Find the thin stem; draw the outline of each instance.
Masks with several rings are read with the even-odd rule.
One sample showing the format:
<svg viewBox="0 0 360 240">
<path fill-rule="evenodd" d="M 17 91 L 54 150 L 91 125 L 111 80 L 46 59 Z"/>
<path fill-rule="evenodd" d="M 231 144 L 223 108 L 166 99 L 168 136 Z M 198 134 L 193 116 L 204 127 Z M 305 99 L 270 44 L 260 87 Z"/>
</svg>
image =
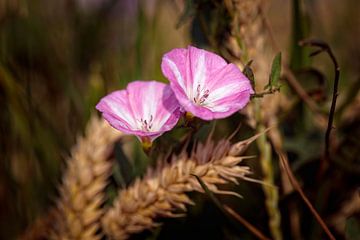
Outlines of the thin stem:
<svg viewBox="0 0 360 240">
<path fill-rule="evenodd" d="M 251 98 L 261 98 L 265 96 L 265 95 L 269 95 L 274 93 L 280 91 L 280 87 L 275 87 L 277 88 L 273 88 L 267 91 L 262 92 L 258 93 L 255 93 L 251 95 Z"/>
<path fill-rule="evenodd" d="M 337 60 L 330 47 L 327 43 L 320 40 L 314 39 L 307 39 L 309 40 L 304 40 L 300 41 L 299 45 L 302 46 L 309 46 L 318 47 L 319 49 L 313 52 L 310 56 L 314 56 L 322 52 L 326 52 L 329 56 L 334 66 L 334 82 L 332 96 L 332 100 L 329 114 L 327 127 L 325 137 L 325 159 L 328 160 L 330 159 L 330 137 L 331 131 L 333 127 L 333 121 L 335 113 L 337 97 L 338 97 L 338 87 L 340 75 L 340 68 L 338 64 Z"/>
<path fill-rule="evenodd" d="M 284 169 L 291 183 L 295 190 L 299 193 L 301 197 L 312 213 L 320 225 L 331 240 L 335 240 L 335 238 L 330 231 L 325 223 L 310 202 L 302 190 L 300 185 L 295 177 L 292 172 L 287 159 L 282 153 L 278 152 L 281 161 L 281 165 Z"/>
<path fill-rule="evenodd" d="M 271 239 L 267 237 L 259 230 L 245 219 L 235 212 L 235 211 L 225 204 L 224 203 L 223 207 L 226 212 L 239 222 L 258 238 L 262 240 L 269 240 Z"/>
<path fill-rule="evenodd" d="M 269 227 L 273 240 L 282 240 L 281 223 L 281 215 L 280 211 L 278 207 L 279 194 L 277 189 L 267 187 L 274 184 L 275 179 L 273 166 L 272 162 L 271 145 L 267 139 L 265 133 L 256 140 L 259 150 L 259 156 L 260 164 L 263 175 L 263 180 L 264 184 L 262 186 L 265 196 L 265 204 L 266 208 L 269 218 Z M 258 132 L 263 132 L 265 129 L 264 121 L 261 114 L 260 104 L 258 100 L 254 101 L 255 106 L 256 120 L 258 124 L 257 129 Z"/>
<path fill-rule="evenodd" d="M 228 206 L 226 204 L 222 204 L 212 191 L 210 191 L 206 184 L 203 182 L 201 178 L 196 175 L 192 174 L 190 174 L 196 178 L 200 185 L 213 202 L 219 209 L 223 213 L 226 215 L 229 215 L 233 217 L 242 224 L 252 233 L 260 239 L 263 240 L 270 240 L 270 239 L 266 237 L 263 233 L 250 223 L 239 215 L 233 210 Z"/>
<path fill-rule="evenodd" d="M 288 206 L 289 214 L 290 226 L 292 237 L 292 239 L 302 239 L 301 234 L 299 210 L 295 204 L 295 202 L 290 202 Z M 276 123 L 276 124 L 272 131 L 270 131 L 268 135 L 276 153 L 280 152 L 281 153 L 285 156 L 287 157 L 286 153 L 283 149 L 283 137 L 281 134 L 278 123 Z M 280 167 L 281 180 L 284 194 L 288 194 L 293 191 L 294 191 L 293 186 L 287 181 L 287 175 L 284 169 Z"/>
<path fill-rule="evenodd" d="M 330 144 L 330 134 L 333 127 L 333 121 L 336 107 L 336 103 L 338 95 L 339 95 L 338 91 L 338 87 L 340 75 L 340 69 L 338 65 L 337 61 L 330 47 L 329 47 L 327 51 L 334 65 L 334 70 L 335 74 L 333 90 L 331 107 L 329 116 L 327 129 L 325 137 L 325 156 L 328 160 L 330 157 L 330 152 L 329 148 Z"/>
</svg>

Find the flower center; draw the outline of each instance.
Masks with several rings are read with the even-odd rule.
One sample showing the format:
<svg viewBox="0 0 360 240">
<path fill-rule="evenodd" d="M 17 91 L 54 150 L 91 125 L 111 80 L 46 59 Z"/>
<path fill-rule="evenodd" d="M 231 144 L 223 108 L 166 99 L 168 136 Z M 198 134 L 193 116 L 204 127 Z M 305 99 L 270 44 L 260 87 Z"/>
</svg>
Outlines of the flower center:
<svg viewBox="0 0 360 240">
<path fill-rule="evenodd" d="M 204 90 L 206 89 L 201 89 L 200 83 L 197 87 L 196 94 L 197 95 L 193 98 L 194 102 L 195 103 L 199 105 L 203 105 L 206 99 L 207 99 L 209 95 L 209 91 L 208 89 Z"/>
<path fill-rule="evenodd" d="M 153 115 L 150 115 L 150 119 L 149 120 L 141 118 L 140 120 L 141 124 L 141 127 L 143 131 L 149 131 L 147 132 L 151 131 L 151 129 L 153 125 Z"/>
</svg>

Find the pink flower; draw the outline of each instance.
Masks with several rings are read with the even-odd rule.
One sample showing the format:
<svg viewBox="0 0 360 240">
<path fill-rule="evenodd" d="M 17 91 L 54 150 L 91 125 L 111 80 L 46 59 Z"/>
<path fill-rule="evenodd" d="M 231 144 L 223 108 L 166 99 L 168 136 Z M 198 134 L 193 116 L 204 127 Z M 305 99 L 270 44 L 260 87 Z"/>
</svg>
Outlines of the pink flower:
<svg viewBox="0 0 360 240">
<path fill-rule="evenodd" d="M 102 98 L 96 107 L 102 114 L 105 119 L 115 128 L 125 133 L 135 135 L 144 142 L 151 142 L 165 132 L 171 130 L 176 124 L 181 115 L 180 106 L 169 85 L 154 81 L 136 81 L 128 84 L 127 88 L 124 90 L 115 91 Z"/>
<path fill-rule="evenodd" d="M 233 64 L 227 64 L 225 60 L 219 56 L 213 53 L 190 46 L 186 49 L 182 48 L 172 50 L 164 55 L 162 61 L 162 71 L 169 80 L 172 88 L 179 102 L 186 111 L 191 113 L 195 116 L 205 120 L 209 120 L 227 117 L 240 110 L 249 102 L 250 96 L 253 91 L 249 80 L 245 77 L 237 66 Z"/>
</svg>

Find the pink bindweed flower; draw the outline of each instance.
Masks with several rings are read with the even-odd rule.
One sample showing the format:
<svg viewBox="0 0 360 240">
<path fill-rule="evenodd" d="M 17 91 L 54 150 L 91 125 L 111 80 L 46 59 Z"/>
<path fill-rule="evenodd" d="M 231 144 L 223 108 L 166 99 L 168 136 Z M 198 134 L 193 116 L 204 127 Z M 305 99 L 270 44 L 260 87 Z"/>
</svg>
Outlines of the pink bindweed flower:
<svg viewBox="0 0 360 240">
<path fill-rule="evenodd" d="M 217 55 L 208 51 L 189 46 L 187 49 L 183 48 L 174 49 L 164 55 L 162 61 L 162 72 L 169 80 L 172 88 L 180 104 L 185 110 L 195 116 L 205 120 L 209 120 L 228 117 L 242 108 L 249 102 L 250 96 L 253 91 L 250 81 L 245 77 L 237 66 L 233 64 L 228 64 L 224 59 Z"/>
<path fill-rule="evenodd" d="M 150 143 L 165 132 L 171 130 L 176 124 L 181 115 L 180 106 L 170 86 L 166 84 L 154 81 L 135 81 L 128 84 L 127 88 L 124 90 L 115 91 L 104 97 L 100 101 L 96 106 L 106 120 L 115 128 L 125 133 L 136 135 L 144 143 L 152 144 Z"/>
</svg>

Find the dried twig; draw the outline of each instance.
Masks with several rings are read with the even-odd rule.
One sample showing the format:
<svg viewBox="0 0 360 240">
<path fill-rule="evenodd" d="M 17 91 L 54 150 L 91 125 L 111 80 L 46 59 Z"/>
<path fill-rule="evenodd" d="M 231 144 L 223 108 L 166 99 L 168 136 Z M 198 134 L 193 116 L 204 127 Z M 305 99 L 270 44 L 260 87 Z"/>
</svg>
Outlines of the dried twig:
<svg viewBox="0 0 360 240">
<path fill-rule="evenodd" d="M 302 190 L 300 185 L 293 174 L 290 167 L 287 159 L 282 153 L 278 152 L 278 154 L 280 158 L 281 165 L 286 172 L 289 179 L 291 183 L 294 188 L 300 195 L 303 200 L 310 210 L 311 212 L 314 216 L 325 232 L 331 240 L 335 240 L 335 238 L 330 231 L 325 223 L 310 202 Z"/>
<path fill-rule="evenodd" d="M 335 56 L 332 51 L 330 47 L 327 43 L 320 40 L 312 39 L 307 39 L 309 40 L 304 40 L 299 43 L 302 46 L 309 46 L 318 47 L 319 49 L 310 54 L 310 56 L 314 56 L 320 53 L 325 51 L 329 56 L 334 66 L 334 82 L 333 89 L 331 106 L 329 114 L 327 128 L 325 136 L 325 159 L 328 160 L 330 159 L 330 137 L 331 131 L 333 127 L 333 121 L 335 112 L 336 104 L 338 93 L 338 87 L 340 75 L 340 68 L 337 61 Z"/>
<path fill-rule="evenodd" d="M 222 204 L 219 200 L 214 194 L 214 193 L 210 191 L 208 187 L 198 176 L 194 175 L 193 175 L 197 180 L 206 193 L 217 207 L 226 215 L 229 215 L 236 219 L 236 220 L 242 224 L 252 233 L 257 237 L 262 240 L 269 240 L 263 233 L 254 226 L 239 215 L 233 210 L 228 206 L 226 204 Z"/>
<path fill-rule="evenodd" d="M 294 203 L 295 202 L 290 202 L 289 207 L 288 205 L 290 225 L 293 240 L 294 239 L 301 239 L 300 220 L 299 212 Z M 285 156 L 287 156 L 285 151 L 283 149 L 283 138 L 279 129 L 280 128 L 274 128 L 270 131 L 268 135 L 276 153 L 281 153 Z M 280 168 L 281 177 L 283 189 L 283 194 L 288 194 L 293 191 L 293 186 L 287 180 L 287 175 L 284 169 Z"/>
<path fill-rule="evenodd" d="M 254 226 L 245 219 L 238 214 L 232 209 L 228 206 L 227 205 L 223 205 L 223 207 L 227 212 L 229 214 L 242 224 L 251 232 L 257 237 L 262 240 L 269 240 L 269 238 L 267 237 L 260 231 Z"/>
</svg>

